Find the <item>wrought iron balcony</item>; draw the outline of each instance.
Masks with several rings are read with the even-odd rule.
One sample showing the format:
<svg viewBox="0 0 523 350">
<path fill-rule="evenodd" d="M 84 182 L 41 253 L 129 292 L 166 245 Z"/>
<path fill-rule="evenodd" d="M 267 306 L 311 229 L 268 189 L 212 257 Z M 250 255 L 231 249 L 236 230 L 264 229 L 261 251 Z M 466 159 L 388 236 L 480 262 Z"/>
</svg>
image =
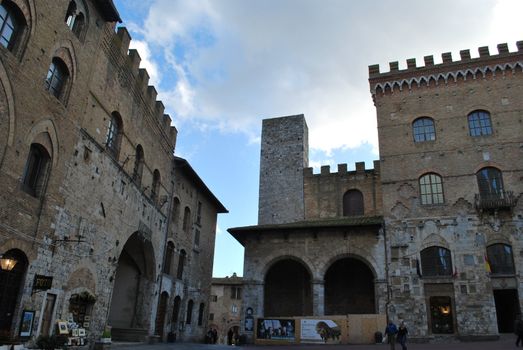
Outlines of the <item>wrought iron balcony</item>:
<svg viewBox="0 0 523 350">
<path fill-rule="evenodd" d="M 501 191 L 497 193 L 483 193 L 475 194 L 475 205 L 476 209 L 481 210 L 512 209 L 516 204 L 517 199 L 514 195 L 513 191 Z"/>
</svg>

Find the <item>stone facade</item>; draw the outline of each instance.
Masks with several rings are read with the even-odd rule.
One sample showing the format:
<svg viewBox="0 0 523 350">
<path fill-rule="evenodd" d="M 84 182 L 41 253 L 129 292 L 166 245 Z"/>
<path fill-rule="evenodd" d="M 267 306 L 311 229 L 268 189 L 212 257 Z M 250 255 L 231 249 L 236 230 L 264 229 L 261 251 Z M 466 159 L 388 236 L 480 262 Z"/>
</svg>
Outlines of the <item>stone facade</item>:
<svg viewBox="0 0 523 350">
<path fill-rule="evenodd" d="M 209 328 L 216 329 L 218 336 L 217 343 L 222 344 L 228 344 L 228 340 L 227 336 L 230 330 L 234 333 L 240 333 L 241 328 L 241 316 L 243 293 L 243 278 L 237 276 L 234 272 L 233 276 L 221 278 L 213 278 L 211 288 L 211 298 L 209 314 Z"/>
<path fill-rule="evenodd" d="M 165 338 L 170 330 L 176 330 L 179 339 L 202 339 L 206 324 L 183 327 L 172 321 L 174 299 L 180 298 L 180 311 L 185 313 L 190 300 L 195 304 L 193 314 L 203 303 L 203 312 L 207 313 L 217 213 L 226 211 L 184 159 L 173 157 L 177 132 L 152 86 L 148 86 L 148 73 L 139 67 L 140 58 L 136 50 L 129 50 L 130 37 L 125 28 L 115 28 L 120 16 L 111 1 L 54 1 L 14 0 L 1 3 L 18 24 L 9 43 L 0 45 L 0 250 L 4 258 L 18 261 L 13 269 L 1 271 L 0 331 L 3 340 L 18 338 L 22 310 L 36 311 L 30 338 L 54 333 L 57 320 L 69 320 L 86 329 L 90 341 L 98 340 L 106 324 L 113 327 L 112 338 L 143 340 L 148 336 L 159 335 Z M 170 278 L 164 266 L 169 241 L 174 246 L 170 258 L 177 269 L 179 251 L 186 250 L 185 268 L 180 279 Z M 181 234 L 174 212 L 176 202 L 190 209 L 186 233 Z M 41 275 L 53 280 L 48 290 L 37 290 Z M 200 244 L 196 248 L 192 238 L 198 229 Z"/>
<path fill-rule="evenodd" d="M 461 60 L 453 61 L 450 54 L 442 54 L 443 64 L 435 64 L 432 56 L 425 57 L 425 65 L 417 68 L 415 60 L 407 59 L 407 69 L 399 70 L 397 61 L 390 64 L 390 72 L 381 73 L 378 66 L 369 66 L 371 92 L 377 109 L 380 161 L 374 161 L 374 170 L 366 170 L 363 163 L 356 163 L 356 170 L 347 172 L 346 164 L 339 165 L 337 173 L 331 173 L 328 166 L 322 167 L 320 174 L 313 174 L 312 169 L 303 168 L 303 178 L 294 176 L 285 180 L 300 182 L 286 188 L 300 188 L 294 200 L 303 197 L 304 215 L 299 217 L 291 206 L 290 215 L 278 213 L 285 221 L 264 221 L 255 226 L 228 229 L 245 248 L 244 279 L 244 309 L 252 306 L 256 317 L 283 316 L 299 316 L 371 313 L 385 314 L 394 321 L 406 320 L 411 337 L 432 340 L 441 337 L 497 337 L 499 333 L 512 331 L 513 318 L 521 310 L 523 295 L 521 272 L 523 249 L 522 195 L 523 191 L 523 133 L 521 96 L 523 92 L 523 43 L 518 41 L 518 52 L 509 52 L 506 43 L 498 46 L 499 54 L 490 55 L 487 48 L 479 48 L 479 58 L 471 58 L 468 50 L 461 51 Z M 278 159 L 286 159 L 286 148 L 268 153 L 263 152 L 264 146 L 303 132 L 303 122 L 293 116 L 284 123 L 278 118 L 263 122 L 263 128 L 270 124 L 271 132 L 262 131 L 261 179 L 271 173 L 262 165 L 274 163 L 279 167 Z M 260 212 L 285 211 L 286 192 L 272 191 L 267 195 L 260 181 Z M 261 197 L 269 197 L 280 204 L 262 201 Z M 297 123 L 294 131 L 288 131 L 290 122 Z M 293 137 L 296 149 L 301 141 L 299 137 Z M 251 340 L 254 333 L 246 332 Z"/>
</svg>

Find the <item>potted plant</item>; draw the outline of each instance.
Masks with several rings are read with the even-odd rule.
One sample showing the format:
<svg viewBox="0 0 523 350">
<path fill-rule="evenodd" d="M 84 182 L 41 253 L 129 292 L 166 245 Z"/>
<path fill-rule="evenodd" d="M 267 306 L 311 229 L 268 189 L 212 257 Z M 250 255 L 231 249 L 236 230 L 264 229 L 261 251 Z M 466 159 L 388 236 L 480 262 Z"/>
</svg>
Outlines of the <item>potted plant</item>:
<svg viewBox="0 0 523 350">
<path fill-rule="evenodd" d="M 111 343 L 111 328 L 110 326 L 106 326 L 102 334 L 101 339 L 100 341 L 103 343 Z"/>
</svg>

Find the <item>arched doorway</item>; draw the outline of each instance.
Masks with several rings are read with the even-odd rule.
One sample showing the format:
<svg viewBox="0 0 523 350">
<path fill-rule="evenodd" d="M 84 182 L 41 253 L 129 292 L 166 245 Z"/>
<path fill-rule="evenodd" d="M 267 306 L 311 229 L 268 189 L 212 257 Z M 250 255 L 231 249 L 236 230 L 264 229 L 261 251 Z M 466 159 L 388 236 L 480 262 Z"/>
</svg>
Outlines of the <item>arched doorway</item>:
<svg viewBox="0 0 523 350">
<path fill-rule="evenodd" d="M 112 338 L 116 340 L 129 341 L 137 341 L 147 334 L 152 306 L 155 298 L 153 294 L 154 288 L 155 264 L 153 249 L 150 241 L 140 232 L 135 232 L 126 242 L 118 260 L 118 266 L 116 270 L 108 323 L 113 327 Z"/>
<path fill-rule="evenodd" d="M 371 314 L 375 313 L 375 304 L 374 275 L 368 266 L 360 260 L 352 258 L 343 258 L 335 262 L 330 266 L 325 275 L 325 315 L 332 315 L 359 314 Z"/>
<path fill-rule="evenodd" d="M 15 317 L 20 298 L 20 293 L 22 289 L 28 265 L 28 260 L 24 252 L 18 249 L 12 249 L 1 255 L 0 263 L 0 334 L 0 338 L 8 339 L 13 337 L 12 331 L 13 324 L 16 320 Z"/>
<path fill-rule="evenodd" d="M 290 259 L 285 259 L 274 264 L 268 271 L 265 277 L 264 296 L 264 317 L 289 316 L 301 316 L 312 315 L 312 305 L 311 278 L 310 274 L 307 270 L 300 262 Z"/>
<path fill-rule="evenodd" d="M 160 339 L 164 340 L 163 339 L 165 322 L 165 318 L 168 299 L 169 297 L 168 293 L 164 291 L 164 292 L 161 293 L 160 297 L 160 301 L 158 307 L 155 328 L 156 326 L 156 334 L 160 336 Z"/>
</svg>

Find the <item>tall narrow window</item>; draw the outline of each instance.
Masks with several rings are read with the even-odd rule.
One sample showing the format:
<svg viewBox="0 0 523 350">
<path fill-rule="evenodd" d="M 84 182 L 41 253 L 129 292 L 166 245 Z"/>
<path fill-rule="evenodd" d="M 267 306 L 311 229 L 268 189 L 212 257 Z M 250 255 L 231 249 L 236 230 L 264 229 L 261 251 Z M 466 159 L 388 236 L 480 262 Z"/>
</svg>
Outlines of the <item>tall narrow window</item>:
<svg viewBox="0 0 523 350">
<path fill-rule="evenodd" d="M 476 173 L 479 191 L 480 196 L 482 200 L 490 200 L 502 198 L 504 193 L 503 188 L 502 172 L 493 167 L 485 167 Z"/>
<path fill-rule="evenodd" d="M 50 91 L 52 95 L 59 99 L 63 96 L 65 89 L 66 84 L 69 74 L 66 66 L 64 62 L 58 58 L 54 57 L 49 67 L 46 78 L 45 82 L 45 86 L 46 90 Z"/>
<path fill-rule="evenodd" d="M 205 306 L 204 303 L 200 303 L 198 317 L 198 326 L 202 326 L 203 323 L 204 309 Z"/>
<path fill-rule="evenodd" d="M 430 174 L 426 174 L 419 178 L 419 182 L 420 192 L 421 204 L 425 205 L 436 204 L 443 204 L 444 202 L 442 180 L 440 176 L 431 172 Z"/>
<path fill-rule="evenodd" d="M 353 189 L 346 192 L 343 197 L 343 216 L 355 216 L 364 215 L 364 205 L 363 194 L 358 190 Z"/>
<path fill-rule="evenodd" d="M 241 287 L 233 287 L 235 286 L 231 287 L 231 299 L 241 299 Z"/>
<path fill-rule="evenodd" d="M 166 248 L 165 258 L 163 272 L 166 274 L 170 274 L 172 262 L 172 260 L 174 252 L 174 245 L 172 242 L 168 242 Z"/>
<path fill-rule="evenodd" d="M 452 268 L 452 264 L 450 250 L 443 247 L 433 246 L 434 247 L 429 247 L 421 251 L 420 255 L 421 259 L 422 269 L 423 276 L 451 276 L 453 272 Z"/>
<path fill-rule="evenodd" d="M 200 230 L 198 229 L 195 230 L 194 239 L 194 245 L 195 247 L 199 247 L 200 241 Z"/>
<path fill-rule="evenodd" d="M 192 300 L 189 300 L 187 307 L 186 324 L 191 324 L 192 318 L 193 304 L 194 304 Z"/>
<path fill-rule="evenodd" d="M 19 34 L 24 21 L 18 12 L 19 12 L 18 8 L 10 1 L 3 1 L 0 5 L 0 44 L 9 50 L 12 50 Z"/>
<path fill-rule="evenodd" d="M 468 115 L 468 121 L 470 136 L 474 137 L 479 136 L 492 135 L 492 127 L 490 113 L 486 111 L 482 110 L 478 110 L 473 112 Z"/>
<path fill-rule="evenodd" d="M 157 201 L 159 197 L 160 183 L 161 180 L 160 173 L 156 168 L 153 173 L 153 181 L 151 191 L 151 199 L 155 202 Z"/>
<path fill-rule="evenodd" d="M 180 296 L 176 296 L 174 299 L 173 308 L 172 319 L 173 323 L 176 323 L 178 321 L 180 308 L 181 300 Z"/>
<path fill-rule="evenodd" d="M 143 174 L 144 158 L 144 153 L 143 148 L 141 145 L 137 145 L 136 150 L 134 167 L 133 171 L 133 175 L 132 177 L 136 184 L 139 185 L 141 184 L 142 174 Z"/>
<path fill-rule="evenodd" d="M 183 277 L 184 268 L 186 257 L 186 253 L 183 249 L 180 251 L 179 258 L 177 273 L 177 278 L 181 280 Z"/>
<path fill-rule="evenodd" d="M 415 120 L 412 125 L 414 141 L 417 142 L 434 141 L 436 137 L 434 122 L 432 118 L 427 117 L 423 117 Z"/>
<path fill-rule="evenodd" d="M 66 24 L 77 37 L 80 38 L 84 28 L 86 21 L 83 6 L 80 0 L 78 0 L 78 4 L 76 1 L 70 1 L 66 14 L 65 21 Z"/>
<path fill-rule="evenodd" d="M 196 223 L 199 225 L 201 225 L 201 217 L 202 207 L 202 203 L 200 202 L 198 202 L 197 207 L 197 212 Z"/>
<path fill-rule="evenodd" d="M 515 274 L 514 262 L 512 248 L 510 245 L 504 244 L 494 244 L 487 247 L 487 252 L 488 262 L 490 265 L 492 275 L 493 274 Z"/>
<path fill-rule="evenodd" d="M 106 146 L 109 151 L 116 158 L 117 158 L 119 151 L 121 137 L 122 129 L 122 123 L 121 118 L 117 112 L 113 112 L 111 115 L 108 128 L 106 142 Z"/>
<path fill-rule="evenodd" d="M 41 195 L 44 189 L 48 171 L 50 164 L 50 156 L 46 149 L 41 144 L 31 144 L 29 153 L 26 164 L 22 183 L 24 191 L 33 196 L 37 197 Z"/>
<path fill-rule="evenodd" d="M 178 223 L 180 212 L 180 201 L 179 199 L 175 197 L 173 200 L 171 214 L 172 212 L 171 217 L 172 221 L 174 224 Z"/>
<path fill-rule="evenodd" d="M 185 206 L 184 213 L 182 229 L 185 233 L 189 233 L 191 226 L 191 213 L 189 208 Z"/>
</svg>

